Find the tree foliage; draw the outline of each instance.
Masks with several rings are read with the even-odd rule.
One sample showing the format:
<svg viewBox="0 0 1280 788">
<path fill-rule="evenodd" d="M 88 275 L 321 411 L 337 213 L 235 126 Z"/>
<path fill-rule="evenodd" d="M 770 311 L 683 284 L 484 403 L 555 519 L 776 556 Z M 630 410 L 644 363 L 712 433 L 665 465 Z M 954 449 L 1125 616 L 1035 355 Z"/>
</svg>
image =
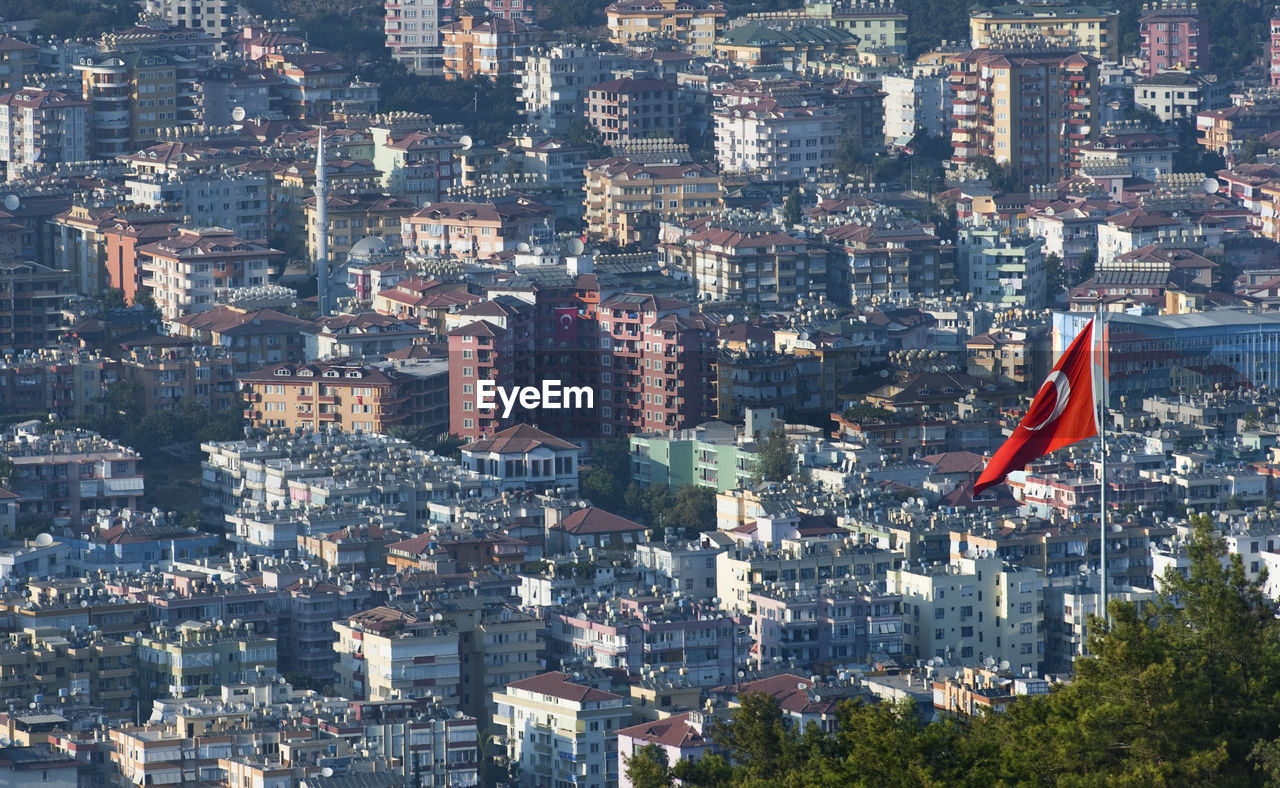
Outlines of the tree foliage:
<svg viewBox="0 0 1280 788">
<path fill-rule="evenodd" d="M 580 473 L 579 487 L 582 493 L 595 505 L 607 509 L 614 510 L 630 482 L 631 470 L 628 439 L 623 436 L 595 442 L 589 463 Z"/>
<path fill-rule="evenodd" d="M 758 481 L 769 482 L 783 481 L 795 471 L 796 465 L 795 457 L 783 423 L 779 421 L 774 423 L 771 429 L 758 443 L 756 455 L 755 474 Z"/>
<path fill-rule="evenodd" d="M 633 788 L 671 788 L 673 779 L 669 765 L 666 750 L 659 745 L 649 744 L 637 749 L 626 762 L 625 773 Z"/>
<path fill-rule="evenodd" d="M 945 719 L 922 727 L 910 703 L 895 704 L 848 701 L 840 706 L 837 731 L 829 733 L 812 726 L 799 733 L 771 696 L 747 694 L 727 720 L 709 725 L 709 732 L 720 754 L 677 764 L 670 772 L 690 788 L 884 786 L 1223 786 L 1275 784 L 1280 775 L 1280 622 L 1261 588 L 1266 576 L 1250 581 L 1238 556 L 1229 556 L 1207 517 L 1199 516 L 1188 549 L 1190 567 L 1185 577 L 1170 571 L 1163 594 L 1142 609 L 1130 602 L 1112 602 L 1109 626 L 1094 618 L 1089 624 L 1091 656 L 1077 660 L 1075 678 L 1046 695 L 1017 698 L 1002 713 L 961 721 Z"/>
</svg>

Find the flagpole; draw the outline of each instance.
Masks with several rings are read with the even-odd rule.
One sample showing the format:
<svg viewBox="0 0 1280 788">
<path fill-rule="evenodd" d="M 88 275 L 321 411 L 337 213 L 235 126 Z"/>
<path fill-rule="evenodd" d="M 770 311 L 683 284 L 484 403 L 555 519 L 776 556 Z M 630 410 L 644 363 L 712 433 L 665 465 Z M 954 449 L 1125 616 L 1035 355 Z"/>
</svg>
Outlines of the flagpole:
<svg viewBox="0 0 1280 788">
<path fill-rule="evenodd" d="M 1107 576 L 1106 541 L 1108 536 L 1106 494 L 1107 487 L 1106 476 L 1107 445 L 1106 440 L 1107 405 L 1109 380 L 1106 367 L 1108 356 L 1106 349 L 1107 337 L 1104 325 L 1105 313 L 1100 299 L 1094 330 L 1098 333 L 1098 347 L 1100 348 L 1095 365 L 1095 376 L 1099 377 L 1100 384 L 1094 389 L 1099 392 L 1096 412 L 1100 454 L 1100 580 L 1099 613 L 1105 625 L 1109 620 L 1107 605 Z"/>
</svg>

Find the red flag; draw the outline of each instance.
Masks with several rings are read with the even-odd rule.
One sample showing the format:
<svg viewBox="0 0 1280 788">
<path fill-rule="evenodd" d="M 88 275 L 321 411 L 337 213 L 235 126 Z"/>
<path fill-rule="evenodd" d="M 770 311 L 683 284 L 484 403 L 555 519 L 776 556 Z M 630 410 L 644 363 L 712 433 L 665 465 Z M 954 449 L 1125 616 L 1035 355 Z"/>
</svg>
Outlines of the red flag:
<svg viewBox="0 0 1280 788">
<path fill-rule="evenodd" d="M 1094 404 L 1092 359 L 1094 321 L 1090 320 L 1061 357 L 1038 391 L 1028 411 L 1007 441 L 1000 448 L 986 466 L 973 488 L 974 498 L 988 487 L 1002 482 L 1010 471 L 1021 470 L 1030 462 L 1057 449 L 1097 435 L 1097 428 Z"/>
<path fill-rule="evenodd" d="M 576 307 L 563 307 L 555 309 L 556 324 L 555 329 L 555 338 L 559 341 L 572 341 L 577 339 L 577 321 L 578 311 Z"/>
</svg>

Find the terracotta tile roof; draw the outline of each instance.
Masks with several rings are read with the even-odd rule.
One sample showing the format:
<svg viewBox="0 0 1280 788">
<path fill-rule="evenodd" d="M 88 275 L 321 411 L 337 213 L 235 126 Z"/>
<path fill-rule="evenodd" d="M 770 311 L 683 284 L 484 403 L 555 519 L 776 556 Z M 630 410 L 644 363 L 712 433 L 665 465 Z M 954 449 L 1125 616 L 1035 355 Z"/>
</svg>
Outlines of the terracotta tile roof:
<svg viewBox="0 0 1280 788">
<path fill-rule="evenodd" d="M 529 425 L 520 424 L 498 432 L 491 437 L 479 439 L 463 447 L 461 451 L 508 453 L 526 453 L 544 445 L 550 449 L 569 450 L 579 448 L 575 445 Z"/>
<path fill-rule="evenodd" d="M 590 687 L 569 682 L 569 674 L 554 671 L 507 684 L 506 688 L 513 688 L 576 702 L 592 702 L 610 700 L 620 700 L 623 696 Z"/>
<path fill-rule="evenodd" d="M 645 526 L 595 507 L 589 507 L 574 512 L 563 518 L 555 528 L 577 535 L 645 531 Z"/>
</svg>

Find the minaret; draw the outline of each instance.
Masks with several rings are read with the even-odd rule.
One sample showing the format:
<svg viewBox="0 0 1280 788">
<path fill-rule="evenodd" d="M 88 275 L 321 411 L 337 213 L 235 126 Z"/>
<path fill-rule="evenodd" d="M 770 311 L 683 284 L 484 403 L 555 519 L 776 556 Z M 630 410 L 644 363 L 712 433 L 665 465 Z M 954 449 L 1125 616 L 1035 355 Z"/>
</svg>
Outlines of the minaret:
<svg viewBox="0 0 1280 788">
<path fill-rule="evenodd" d="M 328 316 L 328 281 L 329 269 L 327 232 L 328 228 L 327 215 L 327 176 L 325 168 L 325 159 L 323 133 L 324 129 L 320 125 L 318 135 L 316 165 L 316 183 L 315 187 L 316 207 L 317 240 L 315 261 L 317 274 L 318 298 L 318 312 L 321 317 Z"/>
</svg>

